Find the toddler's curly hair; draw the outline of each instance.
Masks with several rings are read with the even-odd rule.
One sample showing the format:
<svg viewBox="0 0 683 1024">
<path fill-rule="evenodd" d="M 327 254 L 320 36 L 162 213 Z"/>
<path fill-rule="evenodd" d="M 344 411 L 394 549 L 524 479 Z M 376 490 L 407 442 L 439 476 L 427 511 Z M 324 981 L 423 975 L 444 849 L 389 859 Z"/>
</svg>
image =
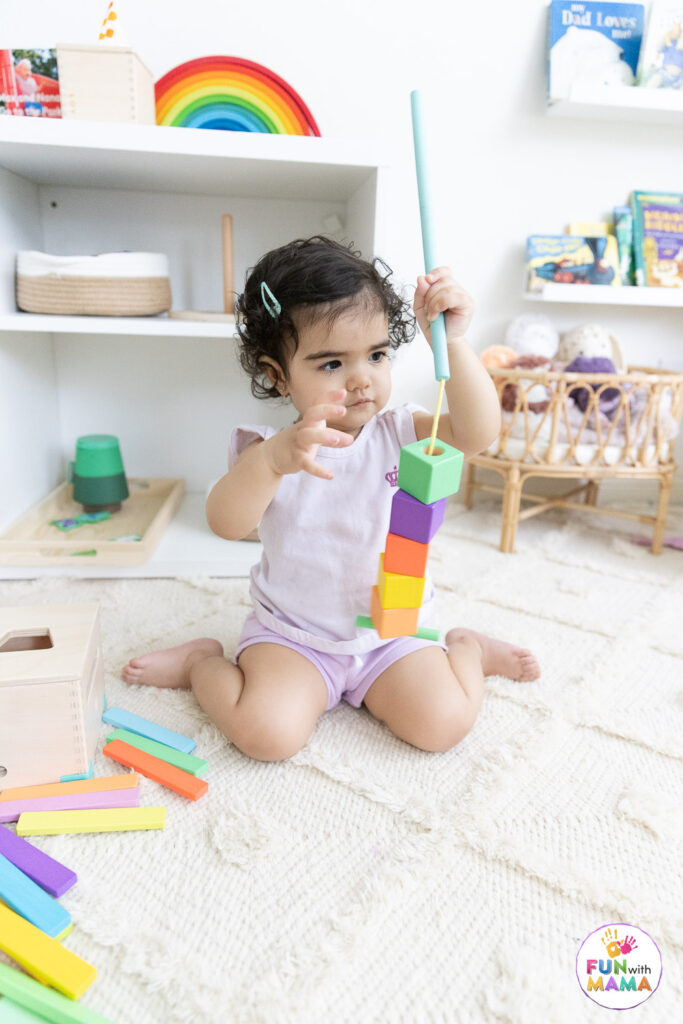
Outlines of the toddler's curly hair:
<svg viewBox="0 0 683 1024">
<path fill-rule="evenodd" d="M 264 356 L 271 358 L 286 370 L 289 355 L 298 347 L 300 330 L 324 319 L 331 326 L 340 316 L 354 308 L 368 313 L 383 312 L 388 318 L 390 348 L 394 349 L 412 340 L 415 334 L 415 319 L 408 302 L 399 296 L 390 282 L 392 271 L 380 258 L 368 262 L 350 245 L 345 245 L 323 236 L 316 236 L 306 239 L 298 239 L 267 253 L 248 273 L 244 291 L 236 300 L 237 330 L 240 340 L 240 363 L 250 378 L 252 392 L 256 398 L 280 398 L 280 393 L 265 371 Z M 261 292 L 262 281 L 266 283 L 282 308 L 279 314 L 273 317 L 264 304 Z"/>
</svg>

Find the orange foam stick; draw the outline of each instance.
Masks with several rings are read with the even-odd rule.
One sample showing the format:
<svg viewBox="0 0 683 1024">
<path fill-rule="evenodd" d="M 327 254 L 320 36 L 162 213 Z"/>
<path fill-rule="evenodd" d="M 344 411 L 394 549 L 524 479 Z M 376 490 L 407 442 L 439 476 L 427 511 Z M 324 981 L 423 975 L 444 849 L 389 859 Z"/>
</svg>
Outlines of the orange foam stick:
<svg viewBox="0 0 683 1024">
<path fill-rule="evenodd" d="M 0 792 L 0 802 L 48 797 L 91 792 L 101 792 L 124 789 L 136 788 L 139 782 L 137 774 L 132 773 L 113 775 L 61 783 L 52 783 L 6 789 Z"/>
<path fill-rule="evenodd" d="M 208 782 L 190 774 L 120 740 L 113 740 L 105 745 L 102 752 L 113 760 L 132 769 L 189 799 L 196 800 L 208 791 Z"/>
</svg>

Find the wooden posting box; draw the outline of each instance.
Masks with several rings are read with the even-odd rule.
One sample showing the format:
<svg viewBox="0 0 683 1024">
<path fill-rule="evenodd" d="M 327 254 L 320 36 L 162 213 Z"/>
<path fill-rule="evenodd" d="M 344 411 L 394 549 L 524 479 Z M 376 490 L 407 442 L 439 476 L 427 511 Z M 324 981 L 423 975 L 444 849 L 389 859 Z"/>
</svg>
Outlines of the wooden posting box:
<svg viewBox="0 0 683 1024">
<path fill-rule="evenodd" d="M 109 44 L 103 45 L 57 44 L 57 55 L 62 113 L 63 118 L 85 120 L 156 124 L 154 81 L 150 71 L 130 47 Z"/>
<path fill-rule="evenodd" d="M 99 607 L 97 603 L 11 607 L 0 608 L 0 788 L 31 785 L 57 781 L 66 776 L 88 774 L 91 770 L 102 713 L 104 693 L 104 674 L 99 632 Z"/>
</svg>

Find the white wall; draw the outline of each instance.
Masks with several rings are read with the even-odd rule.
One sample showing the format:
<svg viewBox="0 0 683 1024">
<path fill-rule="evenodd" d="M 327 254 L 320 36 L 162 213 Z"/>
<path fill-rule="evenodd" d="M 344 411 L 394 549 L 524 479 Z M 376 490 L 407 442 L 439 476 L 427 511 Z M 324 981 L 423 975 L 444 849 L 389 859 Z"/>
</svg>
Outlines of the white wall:
<svg viewBox="0 0 683 1024">
<path fill-rule="evenodd" d="M 544 110 L 546 0 L 493 0 L 489 3 L 437 0 L 426 6 L 400 0 L 347 0 L 342 5 L 312 0 L 261 0 L 256 4 L 230 4 L 212 0 L 117 0 L 119 24 L 156 78 L 184 60 L 216 53 L 248 58 L 273 68 L 303 96 L 325 136 L 377 138 L 391 149 L 394 164 L 390 242 L 386 257 L 402 282 L 414 281 L 422 260 L 410 125 L 409 90 L 424 89 L 435 172 L 439 260 L 450 264 L 476 299 L 477 311 L 470 338 L 477 349 L 502 340 L 507 323 L 520 312 L 541 311 L 550 315 L 560 330 L 589 321 L 604 323 L 618 336 L 627 361 L 683 370 L 682 310 L 534 305 L 520 298 L 526 234 L 561 232 L 569 220 L 608 218 L 613 205 L 625 202 L 632 188 L 683 190 L 683 150 L 680 127 L 548 119 Z M 96 40 L 106 0 L 2 0 L 0 24 L 7 46 L 40 46 Z M 432 403 L 434 393 L 425 343 L 421 341 L 397 365 L 395 397 Z"/>
</svg>

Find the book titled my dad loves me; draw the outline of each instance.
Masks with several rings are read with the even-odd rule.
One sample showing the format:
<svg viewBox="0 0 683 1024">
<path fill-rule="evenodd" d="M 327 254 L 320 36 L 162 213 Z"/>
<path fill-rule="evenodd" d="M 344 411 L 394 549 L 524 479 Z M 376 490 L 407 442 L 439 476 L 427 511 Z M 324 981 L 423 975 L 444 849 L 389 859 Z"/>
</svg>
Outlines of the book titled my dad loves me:
<svg viewBox="0 0 683 1024">
<path fill-rule="evenodd" d="M 683 288 L 683 194 L 673 193 L 634 191 L 631 196 L 631 205 L 633 212 L 633 237 L 636 284 L 640 286 Z"/>
<path fill-rule="evenodd" d="M 593 92 L 610 85 L 631 86 L 635 83 L 644 25 L 644 5 L 640 3 L 603 2 L 599 0 L 576 2 L 572 0 L 552 0 L 549 9 L 548 42 L 548 98 L 550 102 L 571 96 L 573 90 Z"/>
<path fill-rule="evenodd" d="M 62 118 L 56 51 L 52 49 L 0 49 L 0 115 Z"/>
</svg>

